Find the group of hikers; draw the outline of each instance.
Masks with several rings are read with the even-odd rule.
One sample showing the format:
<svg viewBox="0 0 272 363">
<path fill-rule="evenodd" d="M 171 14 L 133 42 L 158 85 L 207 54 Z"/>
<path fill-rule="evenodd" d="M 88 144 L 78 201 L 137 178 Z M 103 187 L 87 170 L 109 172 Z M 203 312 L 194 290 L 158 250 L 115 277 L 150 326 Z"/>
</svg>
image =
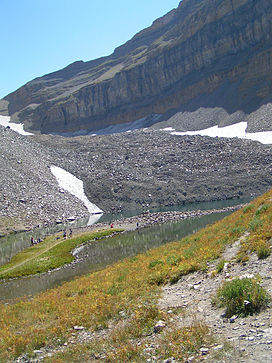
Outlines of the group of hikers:
<svg viewBox="0 0 272 363">
<path fill-rule="evenodd" d="M 36 241 L 32 235 L 31 240 L 31 245 L 34 245 L 39 243 L 43 241 L 41 238 L 37 238 L 37 239 Z"/>
<path fill-rule="evenodd" d="M 32 246 L 39 243 L 43 241 L 43 239 L 39 238 L 38 237 L 36 241 L 32 235 L 31 237 L 31 244 Z M 67 232 L 65 229 L 63 232 L 63 238 L 66 239 L 67 239 Z M 71 227 L 69 230 L 69 238 L 73 237 L 72 236 L 72 232 L 73 234 Z"/>
</svg>

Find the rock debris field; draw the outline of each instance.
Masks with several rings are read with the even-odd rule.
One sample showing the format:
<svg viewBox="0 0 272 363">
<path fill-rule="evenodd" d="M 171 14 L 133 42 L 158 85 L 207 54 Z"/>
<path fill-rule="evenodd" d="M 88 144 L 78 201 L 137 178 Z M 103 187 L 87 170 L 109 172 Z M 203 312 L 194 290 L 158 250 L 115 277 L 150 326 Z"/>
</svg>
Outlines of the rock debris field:
<svg viewBox="0 0 272 363">
<path fill-rule="evenodd" d="M 131 132 L 111 135 L 68 138 L 57 136 L 34 136 L 35 140 L 47 146 L 57 157 L 56 162 L 64 169 L 75 175 L 84 182 L 85 191 L 90 201 L 94 203 L 104 211 L 135 210 L 146 210 L 150 208 L 163 206 L 171 206 L 188 202 L 207 201 L 260 194 L 270 187 L 272 180 L 272 146 L 248 140 L 217 138 L 194 136 L 177 136 L 158 130 L 147 129 Z"/>
<path fill-rule="evenodd" d="M 149 129 L 110 135 L 67 138 L 49 135 L 22 136 L 9 129 L 0 126 L 0 192 L 1 216 L 17 217 L 26 226 L 32 226 L 36 224 L 54 222 L 57 218 L 66 219 L 72 216 L 79 218 L 87 216 L 88 212 L 83 203 L 68 192 L 60 188 L 50 169 L 52 164 L 64 169 L 83 181 L 85 193 L 89 200 L 105 212 L 113 212 L 129 210 L 137 210 L 141 211 L 162 206 L 171 206 L 187 202 L 206 201 L 255 195 L 262 193 L 272 185 L 272 159 L 271 146 L 248 140 L 214 138 L 197 136 L 177 136 L 158 130 Z"/>
<path fill-rule="evenodd" d="M 52 157 L 39 145 L 34 142 L 32 138 L 19 135 L 11 130 L 0 127 L 0 181 L 0 216 L 15 217 L 29 227 L 39 223 L 49 223 L 58 218 L 68 218 L 72 216 L 80 218 L 88 215 L 87 211 L 84 206 L 83 203 L 64 190 L 59 187 L 56 179 L 50 171 L 50 166 L 53 162 Z"/>
</svg>

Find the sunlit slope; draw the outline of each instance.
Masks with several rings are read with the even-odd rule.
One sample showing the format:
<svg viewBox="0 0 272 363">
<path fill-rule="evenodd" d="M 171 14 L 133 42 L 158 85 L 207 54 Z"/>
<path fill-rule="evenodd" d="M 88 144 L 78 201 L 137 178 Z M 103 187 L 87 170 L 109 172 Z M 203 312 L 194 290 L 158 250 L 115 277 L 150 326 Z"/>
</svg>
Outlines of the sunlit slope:
<svg viewBox="0 0 272 363">
<path fill-rule="evenodd" d="M 162 318 L 167 319 L 164 312 L 157 309 L 157 301 L 160 294 L 160 285 L 176 281 L 182 276 L 198 269 L 205 271 L 208 262 L 219 257 L 224 249 L 242 236 L 246 236 L 236 261 L 246 262 L 248 254 L 256 252 L 261 259 L 269 254 L 272 234 L 272 189 L 240 210 L 188 237 L 115 264 L 103 270 L 77 279 L 40 295 L 29 301 L 0 306 L 0 321 L 1 327 L 0 336 L 1 358 L 4 362 L 25 352 L 30 353 L 46 345 L 57 347 L 63 344 L 71 335 L 76 325 L 92 332 L 111 326 L 108 346 L 95 338 L 91 345 L 75 344 L 65 353 L 58 354 L 58 362 L 81 360 L 85 361 L 90 358 L 103 353 L 109 361 L 124 361 L 134 357 L 135 361 L 142 361 L 144 354 L 142 345 L 136 347 L 131 343 L 136 339 L 144 339 L 150 332 L 156 321 Z M 208 340 L 207 331 L 200 323 L 179 332 L 179 339 L 183 339 L 184 351 L 193 349 L 192 345 L 198 348 Z M 118 329 L 118 324 L 123 324 L 122 333 Z M 49 361 L 55 361 L 52 357 Z"/>
</svg>

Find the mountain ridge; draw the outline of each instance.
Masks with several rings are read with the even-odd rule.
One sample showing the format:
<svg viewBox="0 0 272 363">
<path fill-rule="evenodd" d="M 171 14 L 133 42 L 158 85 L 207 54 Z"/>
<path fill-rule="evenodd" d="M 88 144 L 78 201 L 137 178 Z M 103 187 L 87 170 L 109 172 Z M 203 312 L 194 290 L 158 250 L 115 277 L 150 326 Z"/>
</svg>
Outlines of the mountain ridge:
<svg viewBox="0 0 272 363">
<path fill-rule="evenodd" d="M 123 45 L 115 49 L 111 55 L 87 62 L 79 61 L 72 63 L 63 69 L 35 79 L 4 98 L 9 103 L 8 107 L 13 121 L 24 123 L 26 129 L 43 133 L 58 133 L 82 130 L 95 131 L 113 125 L 135 121 L 153 114 L 160 114 L 162 120 L 180 111 L 188 111 L 211 106 L 207 99 L 213 93 L 213 107 L 221 107 L 231 114 L 237 111 L 242 111 L 249 114 L 271 101 L 272 27 L 270 20 L 272 13 L 272 4 L 267 0 L 216 0 L 187 1 L 183 0 L 178 7 L 153 22 L 151 26 L 139 32 L 130 40 Z M 271 129 L 272 125 L 266 125 L 265 129 Z M 249 124 L 249 130 L 255 127 Z"/>
</svg>

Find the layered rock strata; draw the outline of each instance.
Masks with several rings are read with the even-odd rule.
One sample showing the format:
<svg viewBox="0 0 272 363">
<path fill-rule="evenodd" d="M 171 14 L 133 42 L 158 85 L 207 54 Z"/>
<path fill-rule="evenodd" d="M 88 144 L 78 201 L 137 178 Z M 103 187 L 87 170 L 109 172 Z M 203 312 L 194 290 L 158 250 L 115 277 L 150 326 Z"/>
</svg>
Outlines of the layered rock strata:
<svg viewBox="0 0 272 363">
<path fill-rule="evenodd" d="M 94 131 L 112 125 L 130 122 L 155 114 L 161 114 L 161 120 L 168 118 L 177 112 L 194 111 L 201 107 L 221 107 L 230 114 L 240 111 L 247 115 L 271 101 L 272 49 L 272 4 L 270 0 L 183 0 L 177 8 L 156 21 L 148 28 L 140 32 L 124 45 L 116 49 L 112 55 L 89 62 L 76 62 L 61 70 L 36 79 L 5 97 L 9 104 L 9 111 L 14 121 L 24 122 L 27 129 L 44 133 L 65 132 L 84 130 Z M 257 127 L 253 116 L 249 121 L 249 130 L 272 129 L 270 121 L 263 124 L 259 119 Z M 208 127 L 219 120 L 207 119 Z M 203 124 L 196 127 L 203 128 Z"/>
</svg>

